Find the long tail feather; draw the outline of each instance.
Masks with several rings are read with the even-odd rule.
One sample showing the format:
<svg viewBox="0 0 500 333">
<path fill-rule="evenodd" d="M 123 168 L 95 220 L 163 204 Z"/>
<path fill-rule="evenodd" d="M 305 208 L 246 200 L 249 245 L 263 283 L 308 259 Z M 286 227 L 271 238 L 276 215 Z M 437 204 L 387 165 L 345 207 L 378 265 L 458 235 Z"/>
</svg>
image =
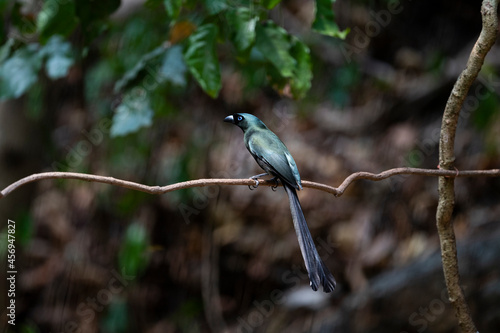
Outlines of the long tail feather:
<svg viewBox="0 0 500 333">
<path fill-rule="evenodd" d="M 309 275 L 311 288 L 316 292 L 320 283 L 323 287 L 324 292 L 330 292 L 334 290 L 336 285 L 335 279 L 319 256 L 309 230 L 295 189 L 286 183 L 284 187 L 288 195 L 292 217 L 305 265 Z"/>
</svg>

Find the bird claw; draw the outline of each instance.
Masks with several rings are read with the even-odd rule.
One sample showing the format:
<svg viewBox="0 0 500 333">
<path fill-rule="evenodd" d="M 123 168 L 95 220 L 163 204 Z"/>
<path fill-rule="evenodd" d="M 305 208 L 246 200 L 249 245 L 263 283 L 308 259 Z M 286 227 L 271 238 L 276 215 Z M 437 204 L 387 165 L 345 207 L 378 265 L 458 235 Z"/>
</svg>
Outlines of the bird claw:
<svg viewBox="0 0 500 333">
<path fill-rule="evenodd" d="M 250 179 L 254 180 L 257 183 L 254 185 L 248 185 L 249 189 L 252 190 L 257 189 L 260 183 L 258 179 L 256 178 L 251 177 Z"/>
<path fill-rule="evenodd" d="M 275 177 L 271 180 L 274 180 L 275 181 L 275 185 L 273 186 L 271 186 L 272 191 L 274 191 L 274 193 L 277 189 L 277 188 L 279 185 L 278 179 Z"/>
</svg>

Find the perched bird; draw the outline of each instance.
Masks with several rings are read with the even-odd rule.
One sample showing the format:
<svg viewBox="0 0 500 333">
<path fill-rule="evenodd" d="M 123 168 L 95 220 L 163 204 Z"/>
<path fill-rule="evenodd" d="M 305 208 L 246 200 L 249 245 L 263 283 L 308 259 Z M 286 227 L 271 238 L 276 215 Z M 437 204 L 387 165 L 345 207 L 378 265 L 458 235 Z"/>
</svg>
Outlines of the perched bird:
<svg viewBox="0 0 500 333">
<path fill-rule="evenodd" d="M 259 119 L 253 115 L 245 113 L 236 113 L 225 117 L 224 122 L 232 123 L 241 128 L 244 133 L 244 141 L 247 148 L 258 164 L 266 173 L 250 177 L 256 181 L 256 187 L 259 184 L 257 178 L 262 176 L 269 175 L 280 181 L 288 195 L 293 222 L 302 254 L 309 277 L 311 287 L 314 291 L 318 291 L 318 287 L 321 283 L 324 292 L 330 292 L 335 289 L 336 282 L 333 276 L 320 258 L 305 220 L 296 190 L 302 190 L 301 179 L 295 161 L 282 141 Z"/>
</svg>

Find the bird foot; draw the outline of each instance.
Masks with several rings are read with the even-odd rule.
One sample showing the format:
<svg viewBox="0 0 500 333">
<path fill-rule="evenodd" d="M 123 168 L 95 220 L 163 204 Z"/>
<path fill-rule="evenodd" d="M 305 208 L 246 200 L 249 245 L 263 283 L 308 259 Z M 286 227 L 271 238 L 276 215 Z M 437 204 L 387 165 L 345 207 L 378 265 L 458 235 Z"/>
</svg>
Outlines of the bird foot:
<svg viewBox="0 0 500 333">
<path fill-rule="evenodd" d="M 261 174 L 250 177 L 250 179 L 254 180 L 256 184 L 254 185 L 248 185 L 249 189 L 251 190 L 255 189 L 259 186 L 260 182 L 259 182 L 258 178 L 268 175 L 267 173 L 262 173 L 264 174 Z"/>
<path fill-rule="evenodd" d="M 248 186 L 250 190 L 253 190 L 259 187 L 260 181 L 256 178 L 251 177 L 250 179 L 254 180 L 255 181 L 255 185 L 248 185 Z M 268 181 L 274 181 L 275 183 L 275 185 L 271 186 L 272 191 L 276 191 L 279 185 L 279 181 L 276 176 Z"/>
<path fill-rule="evenodd" d="M 275 181 L 275 185 L 273 186 L 271 186 L 272 191 L 274 191 L 274 193 L 279 185 L 279 182 L 277 177 L 275 177 L 271 179 L 271 181 Z"/>
<path fill-rule="evenodd" d="M 259 181 L 257 178 L 253 178 L 251 176 L 251 180 L 252 179 L 255 181 L 255 185 L 248 185 L 249 189 L 252 190 L 257 189 L 259 185 L 260 182 Z"/>
</svg>

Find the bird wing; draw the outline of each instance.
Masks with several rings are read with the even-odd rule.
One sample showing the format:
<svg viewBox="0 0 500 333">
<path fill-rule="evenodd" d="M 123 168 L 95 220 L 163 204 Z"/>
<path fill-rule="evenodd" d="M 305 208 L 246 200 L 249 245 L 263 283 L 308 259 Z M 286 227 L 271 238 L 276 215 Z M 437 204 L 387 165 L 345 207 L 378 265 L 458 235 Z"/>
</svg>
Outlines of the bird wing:
<svg viewBox="0 0 500 333">
<path fill-rule="evenodd" d="M 302 189 L 300 177 L 296 163 L 286 147 L 276 135 L 270 131 L 263 131 L 260 133 L 255 133 L 248 139 L 248 149 L 262 168 L 266 171 L 286 182 L 295 188 Z"/>
</svg>

